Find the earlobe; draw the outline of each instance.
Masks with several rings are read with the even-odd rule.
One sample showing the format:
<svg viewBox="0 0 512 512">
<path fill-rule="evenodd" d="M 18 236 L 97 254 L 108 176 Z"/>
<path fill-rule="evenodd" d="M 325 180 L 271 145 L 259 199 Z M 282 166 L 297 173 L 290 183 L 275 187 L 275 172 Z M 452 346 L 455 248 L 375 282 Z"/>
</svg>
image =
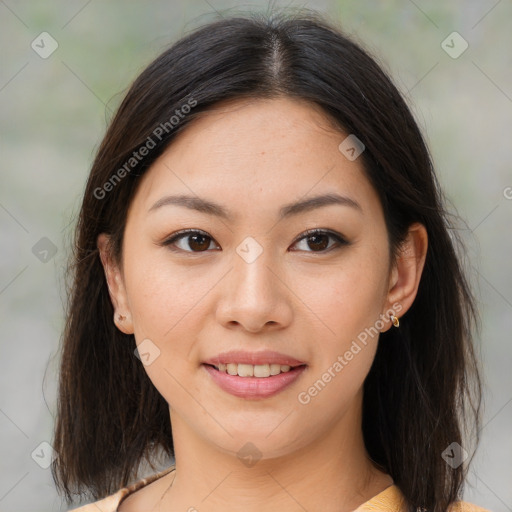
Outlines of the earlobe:
<svg viewBox="0 0 512 512">
<path fill-rule="evenodd" d="M 108 235 L 103 233 L 98 236 L 97 243 L 99 254 L 104 271 L 110 298 L 114 308 L 114 315 L 113 320 L 118 329 L 127 334 L 133 334 L 133 328 L 131 312 L 128 306 L 127 296 L 122 275 L 118 265 L 113 259 Z"/>
<path fill-rule="evenodd" d="M 393 268 L 386 304 L 386 309 L 396 311 L 393 315 L 397 316 L 403 316 L 413 303 L 418 291 L 419 284 L 425 263 L 428 246 L 428 237 L 426 229 L 422 223 L 414 223 L 409 227 L 409 231 L 406 239 L 402 245 Z M 389 328 L 393 325 L 391 316 L 389 314 Z M 399 312 L 395 305 L 401 306 Z"/>
</svg>

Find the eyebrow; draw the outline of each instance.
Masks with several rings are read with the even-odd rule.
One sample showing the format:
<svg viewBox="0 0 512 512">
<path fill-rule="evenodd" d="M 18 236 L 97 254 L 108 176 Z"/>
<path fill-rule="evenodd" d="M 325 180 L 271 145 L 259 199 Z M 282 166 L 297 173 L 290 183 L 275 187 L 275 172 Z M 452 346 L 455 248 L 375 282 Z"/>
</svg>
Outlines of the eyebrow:
<svg viewBox="0 0 512 512">
<path fill-rule="evenodd" d="M 359 203 L 348 197 L 334 193 L 330 193 L 287 204 L 279 209 L 279 219 L 297 215 L 317 208 L 335 204 L 350 207 L 362 213 L 363 211 Z M 164 206 L 175 205 L 184 207 L 228 220 L 232 220 L 233 216 L 229 211 L 222 206 L 212 201 L 195 196 L 186 195 L 162 196 L 148 211 L 148 213 L 156 210 Z"/>
</svg>

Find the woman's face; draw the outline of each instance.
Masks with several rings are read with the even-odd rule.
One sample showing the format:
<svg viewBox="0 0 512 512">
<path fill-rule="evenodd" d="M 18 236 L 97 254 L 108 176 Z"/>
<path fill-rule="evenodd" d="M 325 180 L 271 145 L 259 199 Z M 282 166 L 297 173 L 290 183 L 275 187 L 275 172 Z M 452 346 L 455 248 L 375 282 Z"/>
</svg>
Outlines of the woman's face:
<svg viewBox="0 0 512 512">
<path fill-rule="evenodd" d="M 255 445 L 264 458 L 283 455 L 310 445 L 359 414 L 362 386 L 374 358 L 379 332 L 390 328 L 389 313 L 395 301 L 389 292 L 397 280 L 394 266 L 390 273 L 389 247 L 382 209 L 377 195 L 364 174 L 360 158 L 350 159 L 338 148 L 347 136 L 333 129 L 319 110 L 304 102 L 282 99 L 228 102 L 191 123 L 143 177 L 129 210 L 123 245 L 123 261 L 117 284 L 110 288 L 117 313 L 128 317 L 117 325 L 125 332 L 133 332 L 150 379 L 169 404 L 172 421 L 186 426 L 195 436 L 225 452 L 238 452 L 242 447 Z M 178 238 L 174 235 L 183 229 L 192 231 Z M 395 315 L 403 307 L 395 302 Z"/>
</svg>

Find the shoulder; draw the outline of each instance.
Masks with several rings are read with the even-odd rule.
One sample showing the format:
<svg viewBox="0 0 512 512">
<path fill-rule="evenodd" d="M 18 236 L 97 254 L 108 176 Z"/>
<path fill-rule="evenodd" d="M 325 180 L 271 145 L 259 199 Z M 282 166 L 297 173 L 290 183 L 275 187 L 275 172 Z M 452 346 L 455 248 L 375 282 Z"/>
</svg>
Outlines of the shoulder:
<svg viewBox="0 0 512 512">
<path fill-rule="evenodd" d="M 122 489 L 116 493 L 109 496 L 101 500 L 76 508 L 68 512 L 116 512 L 118 507 L 121 500 L 125 494 L 121 493 L 126 489 Z"/>
<path fill-rule="evenodd" d="M 108 496 L 98 501 L 71 510 L 68 512 L 117 512 L 120 502 L 138 490 L 148 485 L 163 476 L 175 470 L 175 464 L 159 472 L 137 481 L 129 486 L 122 488 L 114 494 Z"/>
<path fill-rule="evenodd" d="M 449 509 L 449 512 L 490 512 L 490 511 L 479 506 L 468 502 L 463 501 L 459 501 L 452 504 Z"/>
<path fill-rule="evenodd" d="M 368 501 L 357 508 L 355 512 L 404 512 L 408 510 L 405 498 L 400 489 L 397 485 L 391 485 Z M 468 502 L 460 501 L 452 503 L 448 509 L 448 512 L 490 512 L 490 511 Z"/>
</svg>

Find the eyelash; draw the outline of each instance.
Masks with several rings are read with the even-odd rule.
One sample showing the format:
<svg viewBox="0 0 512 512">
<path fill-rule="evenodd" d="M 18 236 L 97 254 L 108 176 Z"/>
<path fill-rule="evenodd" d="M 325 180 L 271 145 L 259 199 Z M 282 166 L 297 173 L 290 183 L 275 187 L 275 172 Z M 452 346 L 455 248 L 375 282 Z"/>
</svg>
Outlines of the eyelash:
<svg viewBox="0 0 512 512">
<path fill-rule="evenodd" d="M 340 234 L 330 230 L 316 228 L 308 230 L 295 239 L 292 245 L 294 245 L 300 241 L 314 235 L 326 235 L 335 240 L 337 242 L 329 246 L 324 250 L 318 251 L 305 251 L 303 252 L 318 253 L 325 253 L 329 252 L 334 248 L 340 248 L 351 244 Z M 168 247 L 171 251 L 178 252 L 186 252 L 196 254 L 207 252 L 211 250 L 199 251 L 186 250 L 171 246 L 177 241 L 192 235 L 197 234 L 208 238 L 212 241 L 215 241 L 209 234 L 201 230 L 195 229 L 188 229 L 179 231 L 161 243 L 162 246 Z"/>
</svg>

